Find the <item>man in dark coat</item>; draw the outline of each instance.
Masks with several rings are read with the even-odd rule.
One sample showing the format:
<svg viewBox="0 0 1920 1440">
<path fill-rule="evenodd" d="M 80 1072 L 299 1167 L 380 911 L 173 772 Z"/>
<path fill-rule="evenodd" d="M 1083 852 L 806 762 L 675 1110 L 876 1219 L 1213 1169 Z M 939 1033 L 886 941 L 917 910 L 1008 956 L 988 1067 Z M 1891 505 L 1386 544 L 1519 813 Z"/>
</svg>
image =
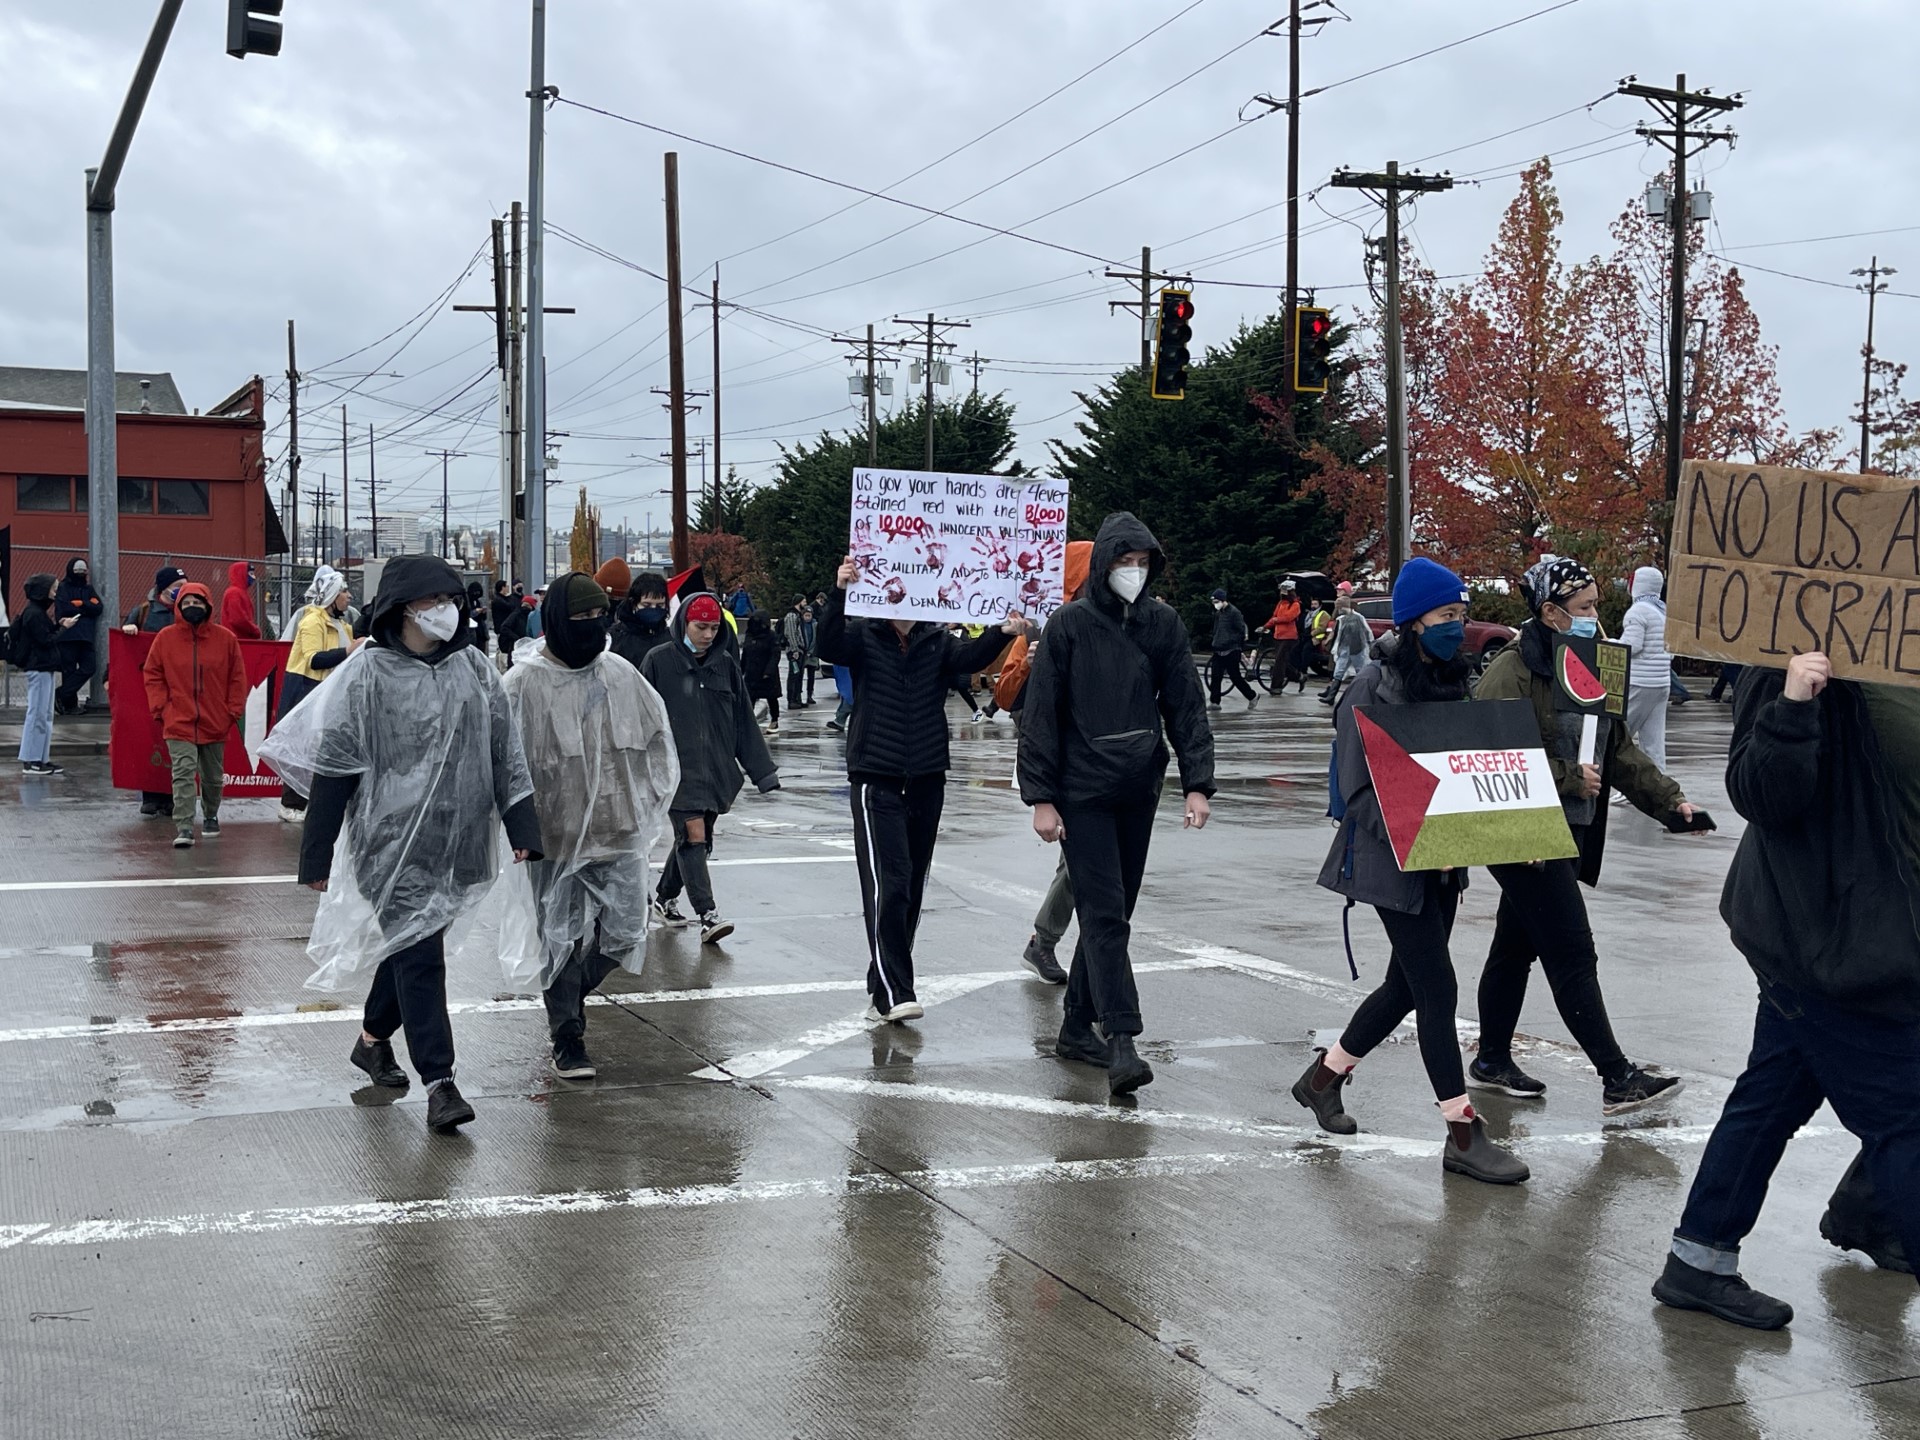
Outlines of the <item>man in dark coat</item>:
<svg viewBox="0 0 1920 1440">
<path fill-rule="evenodd" d="M 80 712 L 79 691 L 92 680 L 96 661 L 96 635 L 103 605 L 90 583 L 87 561 L 79 556 L 69 560 L 63 577 L 55 593 L 51 616 L 58 630 L 61 678 L 56 689 L 55 713 L 70 714 Z"/>
<path fill-rule="evenodd" d="M 1022 799 L 1033 808 L 1033 827 L 1042 840 L 1064 844 L 1081 931 L 1069 972 L 1058 1055 L 1107 1068 L 1111 1093 L 1124 1094 L 1152 1081 L 1151 1068 L 1138 1056 L 1133 1040 L 1143 1029 L 1128 949 L 1131 915 L 1141 884 L 1170 740 L 1178 758 L 1185 827 L 1204 827 L 1215 787 L 1213 742 L 1184 624 L 1170 607 L 1141 597 L 1166 563 L 1152 532 L 1128 512 L 1115 512 L 1103 521 L 1091 556 L 1087 584 L 1080 597 L 1053 614 L 1033 664 L 1022 712 L 1018 770 Z"/>
<path fill-rule="evenodd" d="M 1210 644 L 1209 685 L 1209 703 L 1216 708 L 1220 706 L 1225 686 L 1229 683 L 1245 697 L 1250 708 L 1259 697 L 1246 680 L 1241 662 L 1249 631 L 1243 613 L 1230 602 L 1225 589 L 1216 589 L 1211 596 L 1215 617 Z"/>
<path fill-rule="evenodd" d="M 1863 1144 L 1860 1163 L 1871 1191 L 1844 1183 L 1822 1226 L 1833 1243 L 1874 1253 L 1888 1240 L 1898 1242 L 1910 1267 L 1920 1244 L 1920 689 L 1835 680 L 1826 654 L 1795 655 L 1784 671 L 1749 667 L 1739 681 L 1726 783 L 1732 804 L 1749 821 L 1724 885 L 1721 908 L 1733 941 L 1757 975 L 1760 990 L 1753 1048 L 1710 1137 L 1654 1296 L 1672 1307 L 1702 1311 L 1750 1328 L 1779 1329 L 1792 1321 L 1791 1305 L 1751 1288 L 1740 1276 L 1740 1246 L 1752 1229 L 1787 1143 L 1825 1102 Z"/>
<path fill-rule="evenodd" d="M 959 639 L 940 622 L 851 618 L 846 615 L 846 591 L 858 572 L 850 556 L 843 561 L 817 633 L 821 659 L 848 668 L 854 697 L 846 760 L 870 961 L 867 977 L 870 1020 L 898 1023 L 925 1015 L 915 991 L 912 948 L 942 811 L 949 750 L 944 704 L 951 683 L 990 662 L 1026 624 L 1017 613 L 971 640 Z"/>
<path fill-rule="evenodd" d="M 674 643 L 668 624 L 668 592 L 666 579 L 656 572 L 644 572 L 632 579 L 627 593 L 615 608 L 611 633 L 611 647 L 615 653 L 638 669 L 654 647 Z"/>
</svg>

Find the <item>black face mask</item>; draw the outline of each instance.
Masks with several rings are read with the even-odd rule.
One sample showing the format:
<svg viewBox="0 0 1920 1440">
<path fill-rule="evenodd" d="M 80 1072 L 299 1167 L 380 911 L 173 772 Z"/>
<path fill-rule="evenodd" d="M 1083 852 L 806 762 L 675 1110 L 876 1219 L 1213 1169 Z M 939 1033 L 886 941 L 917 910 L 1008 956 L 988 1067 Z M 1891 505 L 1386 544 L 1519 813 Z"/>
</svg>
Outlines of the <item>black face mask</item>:
<svg viewBox="0 0 1920 1440">
<path fill-rule="evenodd" d="M 568 618 L 564 623 L 547 625 L 543 635 L 547 649 L 566 666 L 573 669 L 583 668 L 604 652 L 609 629 L 609 617 L 603 616 Z"/>
<path fill-rule="evenodd" d="M 180 607 L 180 614 L 192 625 L 199 625 L 205 623 L 210 616 L 210 612 L 203 607 L 196 605 L 184 605 Z"/>
<path fill-rule="evenodd" d="M 657 627 L 665 624 L 667 613 L 666 606 L 662 603 L 642 603 L 632 608 L 632 613 L 641 624 L 651 627 Z"/>
</svg>

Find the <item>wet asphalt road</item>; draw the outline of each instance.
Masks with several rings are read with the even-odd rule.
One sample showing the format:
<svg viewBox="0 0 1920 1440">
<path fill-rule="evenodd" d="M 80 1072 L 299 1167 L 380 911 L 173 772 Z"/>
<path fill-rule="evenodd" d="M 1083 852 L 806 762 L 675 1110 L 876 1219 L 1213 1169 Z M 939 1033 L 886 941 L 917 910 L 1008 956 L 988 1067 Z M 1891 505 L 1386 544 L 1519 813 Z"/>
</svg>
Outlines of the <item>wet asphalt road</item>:
<svg viewBox="0 0 1920 1440">
<path fill-rule="evenodd" d="M 297 838 L 262 801 L 230 804 L 223 838 L 178 855 L 87 756 L 61 781 L 0 781 L 0 1436 L 309 1436 L 1051 1436 L 1600 1437 L 1641 1440 L 1920 1436 L 1917 1287 L 1825 1246 L 1816 1219 L 1855 1146 L 1825 1111 L 1791 1149 L 1745 1259 L 1748 1276 L 1800 1310 L 1791 1332 L 1762 1336 L 1656 1307 L 1647 1289 L 1751 1025 L 1753 987 L 1715 912 L 1737 825 L 1720 781 L 1728 712 L 1697 702 L 1672 717 L 1675 772 L 1724 825 L 1720 838 L 1681 841 L 1618 809 L 1593 917 L 1616 1028 L 1633 1057 L 1686 1075 L 1687 1091 L 1663 1110 L 1602 1124 L 1598 1090 L 1537 981 L 1523 1025 L 1545 1102 L 1482 1097 L 1490 1128 L 1532 1163 L 1532 1184 L 1502 1191 L 1440 1174 L 1440 1130 L 1413 1044 L 1383 1046 L 1348 1095 L 1363 1133 L 1332 1143 L 1286 1095 L 1317 1029 L 1338 1029 L 1365 988 L 1346 979 L 1338 901 L 1311 883 L 1324 851 L 1325 712 L 1308 694 L 1221 713 L 1222 792 L 1208 831 L 1184 835 L 1168 799 L 1138 917 L 1136 948 L 1155 1081 L 1130 1104 L 1109 1104 L 1100 1074 L 1049 1058 L 1060 998 L 1016 966 L 1052 862 L 1011 791 L 1012 729 L 955 724 L 955 768 L 919 945 L 925 1022 L 870 1031 L 860 1020 L 864 953 L 839 745 L 803 710 L 775 742 L 787 788 L 722 821 L 714 878 L 736 937 L 705 951 L 686 933 L 655 933 L 643 978 L 615 977 L 589 1028 L 600 1079 L 574 1085 L 549 1076 L 538 1000 L 501 995 L 496 974 L 453 974 L 461 1081 L 480 1118 L 456 1139 L 427 1134 L 418 1089 L 390 1104 L 347 1065 L 358 1000 L 302 990 L 312 895 L 289 884 Z M 1495 887 L 1477 875 L 1455 937 L 1465 1012 L 1489 936 Z M 1377 920 L 1356 910 L 1353 934 L 1366 983 L 1386 959 Z"/>
</svg>

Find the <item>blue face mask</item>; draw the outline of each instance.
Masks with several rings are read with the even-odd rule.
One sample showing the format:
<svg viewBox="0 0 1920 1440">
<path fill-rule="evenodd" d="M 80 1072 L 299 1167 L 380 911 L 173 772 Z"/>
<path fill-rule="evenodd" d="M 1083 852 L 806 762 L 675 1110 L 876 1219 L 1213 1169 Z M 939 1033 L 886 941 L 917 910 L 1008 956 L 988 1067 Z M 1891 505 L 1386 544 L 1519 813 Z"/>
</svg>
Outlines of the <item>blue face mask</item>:
<svg viewBox="0 0 1920 1440">
<path fill-rule="evenodd" d="M 1581 616 L 1579 617 L 1570 617 L 1571 622 L 1568 634 L 1582 638 L 1595 638 L 1598 634 L 1599 627 L 1597 617 Z"/>
<path fill-rule="evenodd" d="M 1422 648 L 1435 659 L 1443 662 L 1451 660 L 1458 652 L 1464 640 L 1464 624 L 1457 620 L 1427 626 L 1420 632 L 1419 637 Z"/>
</svg>

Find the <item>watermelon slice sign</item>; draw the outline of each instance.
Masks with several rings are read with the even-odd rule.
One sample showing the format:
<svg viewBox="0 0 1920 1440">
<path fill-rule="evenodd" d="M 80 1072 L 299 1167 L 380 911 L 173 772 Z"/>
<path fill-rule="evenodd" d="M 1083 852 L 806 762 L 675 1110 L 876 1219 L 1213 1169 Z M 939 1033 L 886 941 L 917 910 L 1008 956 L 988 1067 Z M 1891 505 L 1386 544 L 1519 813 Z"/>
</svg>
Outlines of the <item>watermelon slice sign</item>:
<svg viewBox="0 0 1920 1440">
<path fill-rule="evenodd" d="M 1583 709 L 1600 705 L 1607 699 L 1608 691 L 1604 684 L 1575 651 L 1572 646 L 1563 644 L 1558 648 L 1557 667 L 1559 681 L 1566 694 Z"/>
</svg>

